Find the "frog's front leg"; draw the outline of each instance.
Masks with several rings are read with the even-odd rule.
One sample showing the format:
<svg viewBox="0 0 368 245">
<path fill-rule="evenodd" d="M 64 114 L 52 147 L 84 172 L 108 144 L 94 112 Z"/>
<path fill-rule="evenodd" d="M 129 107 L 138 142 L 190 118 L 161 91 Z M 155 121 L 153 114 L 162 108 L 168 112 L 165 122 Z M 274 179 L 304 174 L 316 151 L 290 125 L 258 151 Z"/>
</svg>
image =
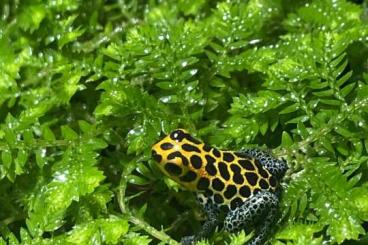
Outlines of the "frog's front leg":
<svg viewBox="0 0 368 245">
<path fill-rule="evenodd" d="M 186 245 L 190 245 L 194 244 L 198 241 L 211 235 L 217 226 L 218 225 L 219 211 L 213 204 L 209 199 L 202 194 L 198 194 L 197 199 L 199 203 L 202 207 L 207 216 L 207 218 L 205 222 L 202 226 L 200 231 L 195 235 L 190 236 L 186 236 L 181 239 L 181 244 Z"/>
<path fill-rule="evenodd" d="M 270 192 L 262 191 L 246 200 L 242 205 L 235 209 L 229 212 L 226 217 L 224 223 L 225 230 L 232 232 L 241 230 L 247 227 L 255 227 L 255 234 L 253 238 L 248 242 L 248 245 L 261 245 L 265 243 L 267 236 L 270 231 L 272 226 L 275 222 L 278 204 L 279 201 L 277 196 Z"/>
</svg>

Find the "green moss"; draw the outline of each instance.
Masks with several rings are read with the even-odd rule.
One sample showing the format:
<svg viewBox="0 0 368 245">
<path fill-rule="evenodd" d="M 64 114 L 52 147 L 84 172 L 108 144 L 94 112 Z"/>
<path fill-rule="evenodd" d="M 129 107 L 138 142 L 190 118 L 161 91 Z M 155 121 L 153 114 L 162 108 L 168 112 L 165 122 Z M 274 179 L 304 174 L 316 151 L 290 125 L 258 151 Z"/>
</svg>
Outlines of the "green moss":
<svg viewBox="0 0 368 245">
<path fill-rule="evenodd" d="M 286 177 L 280 219 L 275 228 L 272 244 L 353 244 L 363 244 L 367 239 L 368 203 L 368 29 L 367 22 L 368 2 L 359 5 L 343 0 L 290 1 L 286 0 L 212 1 L 207 0 L 151 1 L 78 1 L 4 0 L 0 5 L 0 244 L 121 244 L 176 243 L 182 236 L 196 232 L 203 217 L 192 195 L 161 174 L 150 157 L 150 146 L 159 138 L 161 130 L 166 133 L 178 127 L 185 128 L 205 141 L 220 148 L 237 149 L 252 147 L 272 148 L 275 155 L 286 159 L 291 167 Z M 231 235 L 217 231 L 205 244 L 243 244 L 251 234 Z"/>
</svg>

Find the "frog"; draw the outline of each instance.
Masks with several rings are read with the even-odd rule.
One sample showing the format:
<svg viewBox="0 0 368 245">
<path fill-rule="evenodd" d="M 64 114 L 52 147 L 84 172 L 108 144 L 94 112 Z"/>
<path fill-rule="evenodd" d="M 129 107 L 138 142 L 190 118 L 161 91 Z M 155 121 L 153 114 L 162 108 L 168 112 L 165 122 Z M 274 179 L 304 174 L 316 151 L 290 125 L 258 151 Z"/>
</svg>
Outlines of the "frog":
<svg viewBox="0 0 368 245">
<path fill-rule="evenodd" d="M 181 244 L 190 245 L 210 236 L 218 226 L 222 226 L 224 230 L 230 233 L 238 232 L 242 230 L 255 230 L 254 235 L 247 245 L 260 245 L 266 243 L 276 222 L 282 187 L 281 182 L 288 168 L 286 161 L 275 158 L 269 152 L 255 148 L 238 150 L 240 151 L 221 150 L 200 141 L 184 129 L 176 129 L 162 138 L 152 146 L 152 157 L 156 162 L 158 167 L 164 174 L 187 190 L 195 193 L 197 201 L 207 217 L 200 229 L 195 235 L 185 236 L 181 239 Z"/>
</svg>

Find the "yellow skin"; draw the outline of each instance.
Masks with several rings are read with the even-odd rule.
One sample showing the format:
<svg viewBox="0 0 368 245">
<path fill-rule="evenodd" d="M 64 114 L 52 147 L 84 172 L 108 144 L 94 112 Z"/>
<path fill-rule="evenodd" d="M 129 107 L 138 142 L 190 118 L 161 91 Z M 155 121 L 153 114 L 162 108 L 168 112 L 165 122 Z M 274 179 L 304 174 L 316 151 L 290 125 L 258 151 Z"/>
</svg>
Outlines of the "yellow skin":
<svg viewBox="0 0 368 245">
<path fill-rule="evenodd" d="M 267 227 L 273 218 L 278 202 L 278 197 L 275 193 L 279 187 L 278 182 L 284 174 L 287 168 L 286 163 L 273 158 L 266 153 L 256 150 L 246 150 L 242 152 L 228 151 L 222 151 L 207 145 L 194 138 L 187 131 L 180 129 L 174 131 L 155 144 L 152 148 L 152 156 L 158 162 L 158 166 L 163 173 L 187 189 L 197 193 L 198 200 L 211 219 L 204 226 L 199 235 L 184 238 L 182 244 L 192 244 L 199 239 L 207 236 L 217 223 L 218 214 L 220 210 L 229 213 L 225 221 L 225 229 L 232 231 L 242 229 L 244 221 L 248 223 L 261 217 L 272 211 Z M 266 231 L 261 231 L 262 233 L 253 240 L 252 244 L 256 245 L 264 242 Z"/>
</svg>

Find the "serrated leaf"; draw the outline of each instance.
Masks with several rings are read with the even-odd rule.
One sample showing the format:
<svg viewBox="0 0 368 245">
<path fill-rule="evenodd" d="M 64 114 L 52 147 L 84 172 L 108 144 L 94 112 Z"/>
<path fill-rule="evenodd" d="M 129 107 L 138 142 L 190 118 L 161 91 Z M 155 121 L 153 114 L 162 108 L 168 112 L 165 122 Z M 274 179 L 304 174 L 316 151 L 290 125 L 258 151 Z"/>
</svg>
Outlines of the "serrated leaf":
<svg viewBox="0 0 368 245">
<path fill-rule="evenodd" d="M 127 220 L 115 217 L 111 217 L 106 219 L 97 219 L 87 223 L 80 224 L 73 229 L 68 235 L 66 241 L 71 244 L 85 245 L 98 243 L 101 244 L 117 244 L 120 238 L 127 233 L 129 228 Z"/>
<path fill-rule="evenodd" d="M 127 245 L 148 245 L 152 241 L 148 236 L 144 235 L 136 234 L 129 232 L 124 240 L 124 244 Z"/>
<path fill-rule="evenodd" d="M 73 201 L 78 201 L 80 197 L 92 192 L 99 184 L 104 177 L 101 172 L 95 167 L 97 155 L 88 144 L 81 143 L 76 150 L 76 146 L 70 147 L 65 151 L 62 159 L 53 165 L 53 170 L 52 179 L 38 190 L 34 195 L 33 205 L 29 209 L 29 217 L 27 220 L 27 225 L 29 230 L 33 236 L 41 234 L 45 231 L 52 231 L 60 227 L 64 223 L 63 218 L 67 209 Z"/>
<path fill-rule="evenodd" d="M 19 23 L 21 27 L 25 30 L 28 30 L 33 31 L 39 28 L 39 26 L 41 22 L 45 17 L 47 12 L 46 11 L 46 7 L 41 4 L 33 4 L 23 9 L 18 18 L 19 18 Z"/>
</svg>

